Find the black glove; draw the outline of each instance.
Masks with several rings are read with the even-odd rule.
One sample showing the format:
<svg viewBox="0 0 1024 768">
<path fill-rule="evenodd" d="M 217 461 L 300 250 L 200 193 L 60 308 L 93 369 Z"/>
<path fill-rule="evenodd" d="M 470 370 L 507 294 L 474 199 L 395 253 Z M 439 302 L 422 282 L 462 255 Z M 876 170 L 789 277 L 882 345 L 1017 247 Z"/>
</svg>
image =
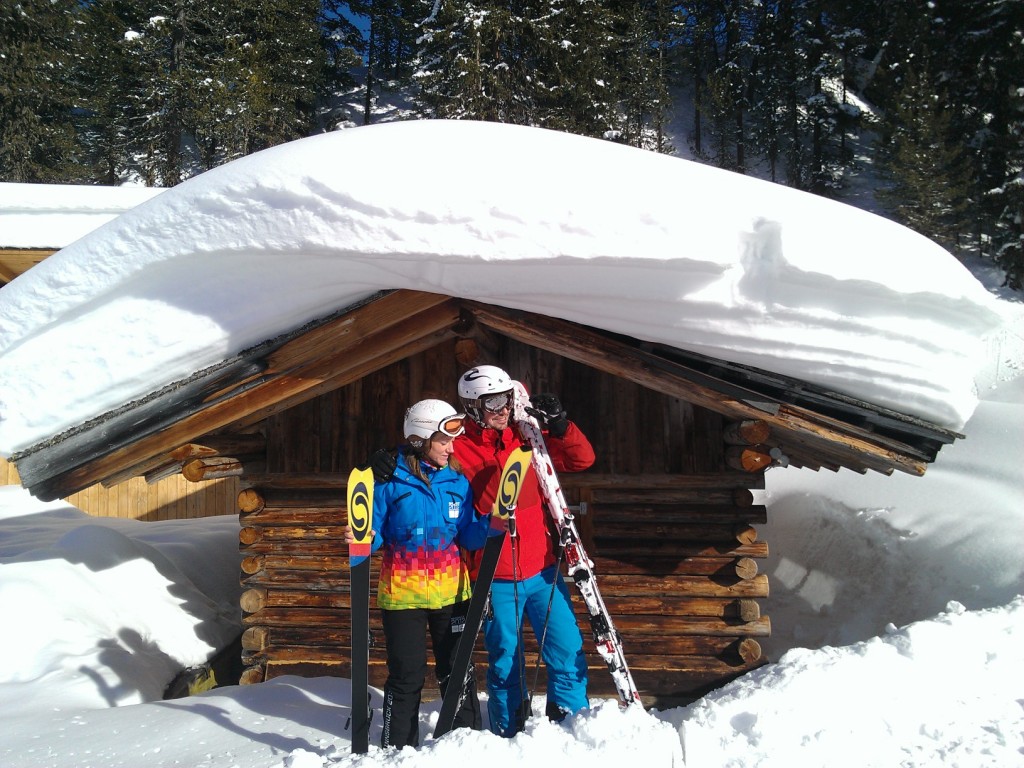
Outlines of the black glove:
<svg viewBox="0 0 1024 768">
<path fill-rule="evenodd" d="M 372 470 L 375 483 L 386 483 L 392 478 L 396 465 L 396 458 L 389 450 L 381 448 L 375 451 L 370 457 L 368 464 Z"/>
<path fill-rule="evenodd" d="M 550 393 L 539 393 L 530 397 L 531 407 L 525 407 L 526 412 L 537 419 L 542 428 L 546 428 L 551 436 L 562 438 L 568 429 L 569 423 L 566 414 L 558 397 Z"/>
</svg>

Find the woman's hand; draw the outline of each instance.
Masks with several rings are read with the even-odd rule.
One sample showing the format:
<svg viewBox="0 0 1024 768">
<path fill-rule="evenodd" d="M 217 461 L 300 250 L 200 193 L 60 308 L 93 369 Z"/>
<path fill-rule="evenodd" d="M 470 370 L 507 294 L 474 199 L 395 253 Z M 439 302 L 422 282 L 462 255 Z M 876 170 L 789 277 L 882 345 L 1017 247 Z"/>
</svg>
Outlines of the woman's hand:
<svg viewBox="0 0 1024 768">
<path fill-rule="evenodd" d="M 344 529 L 344 536 L 346 544 L 349 545 L 353 544 L 355 541 L 354 535 L 350 526 L 346 525 Z M 372 529 L 369 533 L 369 539 L 372 541 L 376 535 L 376 531 Z"/>
</svg>

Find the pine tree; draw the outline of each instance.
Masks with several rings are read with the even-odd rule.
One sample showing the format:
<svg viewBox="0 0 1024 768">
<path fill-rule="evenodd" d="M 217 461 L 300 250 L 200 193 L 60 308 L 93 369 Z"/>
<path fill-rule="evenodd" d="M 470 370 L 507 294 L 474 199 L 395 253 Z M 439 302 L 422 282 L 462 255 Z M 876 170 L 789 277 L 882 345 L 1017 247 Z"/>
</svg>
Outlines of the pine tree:
<svg viewBox="0 0 1024 768">
<path fill-rule="evenodd" d="M 411 86 L 420 46 L 420 23 L 435 11 L 433 0 L 358 0 L 348 4 L 350 12 L 366 18 L 368 25 L 365 44 L 365 78 L 364 123 L 371 123 L 375 100 L 381 87 Z"/>
<path fill-rule="evenodd" d="M 138 175 L 132 156 L 134 133 L 143 122 L 131 109 L 127 95 L 143 85 L 142 76 L 135 68 L 138 62 L 128 54 L 129 46 L 126 37 L 130 28 L 117 12 L 116 4 L 107 0 L 80 5 L 76 16 L 75 33 L 71 42 L 75 64 L 73 68 L 77 118 L 77 140 L 82 150 L 83 166 L 87 168 L 89 180 L 106 185 L 118 185 Z"/>
<path fill-rule="evenodd" d="M 697 109 L 696 142 L 694 149 L 699 157 L 705 157 L 718 166 L 743 171 L 747 161 L 748 128 L 746 123 L 749 104 L 747 74 L 750 58 L 751 27 L 755 4 L 747 0 L 697 0 L 685 4 L 686 25 L 689 45 L 693 47 L 688 61 L 690 77 L 695 85 L 695 105 Z M 704 131 L 705 125 L 711 135 L 707 138 Z"/>
<path fill-rule="evenodd" d="M 751 80 L 757 84 L 750 99 L 752 122 L 752 140 L 766 161 L 768 176 L 771 181 L 777 182 L 781 174 L 785 124 L 783 106 L 787 89 L 787 80 L 783 77 L 786 47 L 785 36 L 790 32 L 780 23 L 777 7 L 772 4 L 764 3 L 751 44 L 753 59 L 751 65 Z"/>
<path fill-rule="evenodd" d="M 614 91 L 618 96 L 619 127 L 614 138 L 627 144 L 660 152 L 672 152 L 673 148 L 666 133 L 671 103 L 669 84 L 672 54 L 678 29 L 672 4 L 666 0 L 626 0 L 615 5 L 616 39 L 617 50 L 613 52 L 615 78 Z"/>
<path fill-rule="evenodd" d="M 949 247 L 956 245 L 958 233 L 965 227 L 965 215 L 970 199 L 971 173 L 963 147 L 956 141 L 952 131 L 953 113 L 943 92 L 915 67 L 908 67 L 904 73 L 898 103 L 888 118 L 889 138 L 883 165 L 892 181 L 892 186 L 880 192 L 881 199 L 888 203 L 901 222 Z M 926 61 L 918 66 L 927 72 Z"/>
<path fill-rule="evenodd" d="M 0 179 L 10 182 L 52 182 L 78 179 L 75 148 L 71 90 L 67 81 L 72 62 L 67 45 L 75 3 L 70 0 L 23 0 L 17 3 L 8 2 L 0 6 Z"/>
<path fill-rule="evenodd" d="M 993 28 L 1000 43 L 992 46 L 992 51 L 1002 51 L 1001 65 L 993 61 L 1004 72 L 1005 120 L 1004 142 L 1005 151 L 997 154 L 1001 162 L 1002 179 L 999 184 L 988 191 L 986 202 L 989 208 L 999 212 L 993 237 L 994 259 L 1006 272 L 1005 284 L 1017 291 L 1024 289 L 1024 44 L 1024 23 L 1020 6 L 1007 2 L 998 4 L 998 17 Z"/>
<path fill-rule="evenodd" d="M 166 0 L 157 3 L 140 0 L 97 0 L 84 7 L 80 82 L 88 116 L 81 134 L 97 178 L 112 181 L 134 171 L 148 185 L 172 185 L 196 173 L 269 146 L 309 135 L 318 128 L 317 112 L 329 74 L 319 0 L 263 0 L 253 4 L 239 0 L 210 4 L 192 0 Z"/>
<path fill-rule="evenodd" d="M 1024 288 L 1024 196 L 1021 189 L 1024 160 L 1024 113 L 1024 4 L 1001 0 L 966 0 L 937 3 L 937 12 L 943 20 L 938 32 L 943 52 L 940 75 L 950 92 L 950 100 L 956 107 L 952 129 L 971 157 L 974 182 L 973 222 L 969 224 L 973 242 L 1006 269 L 1008 284 Z"/>
<path fill-rule="evenodd" d="M 994 259 L 1006 272 L 1005 284 L 1015 290 L 1024 290 L 1024 77 L 1020 77 L 1020 86 L 1012 94 L 1011 118 L 1008 124 L 1008 136 L 1016 142 L 1015 147 L 1008 152 L 1006 158 L 1006 178 L 1004 183 L 990 191 L 991 199 L 1001 206 L 994 231 Z"/>
<path fill-rule="evenodd" d="M 321 0 L 318 25 L 321 38 L 320 45 L 325 53 L 325 65 L 328 75 L 324 78 L 325 98 L 333 94 L 334 88 L 348 88 L 357 84 L 350 70 L 360 66 L 366 47 L 362 34 L 353 21 L 352 16 L 364 14 L 365 2 L 348 2 L 344 0 Z"/>
<path fill-rule="evenodd" d="M 424 112 L 440 117 L 477 119 L 547 127 L 585 135 L 602 136 L 617 123 L 617 97 L 612 56 L 615 46 L 612 14 L 598 0 L 539 0 L 532 2 L 459 1 L 441 4 L 438 14 L 423 21 L 423 42 L 417 62 L 416 81 L 420 86 L 419 101 Z"/>
<path fill-rule="evenodd" d="M 492 3 L 455 0 L 440 5 L 436 13 L 425 18 L 419 52 L 417 56 L 415 81 L 419 87 L 417 99 L 424 114 L 444 118 L 488 120 L 502 122 L 519 122 L 514 118 L 523 116 L 515 97 L 505 86 L 510 62 L 505 60 L 502 42 L 514 36 L 511 13 L 498 8 L 491 8 Z"/>
<path fill-rule="evenodd" d="M 529 20 L 536 60 L 531 79 L 537 107 L 537 125 L 582 135 L 601 137 L 618 123 L 616 89 L 617 73 L 612 63 L 612 52 L 618 48 L 614 30 L 615 16 L 602 0 L 551 0 L 538 6 L 535 17 Z"/>
</svg>

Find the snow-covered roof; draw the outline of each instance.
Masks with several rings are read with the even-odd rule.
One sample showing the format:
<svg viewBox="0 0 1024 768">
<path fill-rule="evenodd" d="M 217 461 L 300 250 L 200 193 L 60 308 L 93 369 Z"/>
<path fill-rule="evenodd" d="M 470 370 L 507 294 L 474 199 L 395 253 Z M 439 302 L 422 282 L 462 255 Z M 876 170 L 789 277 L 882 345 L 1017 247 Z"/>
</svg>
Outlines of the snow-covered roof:
<svg viewBox="0 0 1024 768">
<path fill-rule="evenodd" d="M 358 128 L 291 142 L 224 165 L 150 199 L 59 252 L 3 289 L 0 319 L 0 455 L 16 454 L 272 337 L 388 289 L 411 288 L 518 308 L 794 377 L 955 430 L 976 406 L 973 377 L 983 354 L 982 337 L 1002 322 L 994 301 L 972 275 L 939 245 L 893 222 L 840 203 L 704 165 L 569 134 L 493 123 L 413 121 Z"/>
<path fill-rule="evenodd" d="M 111 187 L 101 186 L 13 183 L 0 183 L 0 249 L 41 249 L 56 250 L 64 247 L 128 210 L 164 191 L 159 188 L 132 186 Z"/>
</svg>

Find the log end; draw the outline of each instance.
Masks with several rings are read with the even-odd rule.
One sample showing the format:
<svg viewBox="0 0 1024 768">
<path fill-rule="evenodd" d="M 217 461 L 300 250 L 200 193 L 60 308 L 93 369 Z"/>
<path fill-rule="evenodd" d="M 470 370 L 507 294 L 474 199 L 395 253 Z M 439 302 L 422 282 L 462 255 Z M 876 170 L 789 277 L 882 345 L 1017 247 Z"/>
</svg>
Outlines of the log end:
<svg viewBox="0 0 1024 768">
<path fill-rule="evenodd" d="M 755 640 L 751 638 L 743 638 L 736 644 L 736 650 L 740 660 L 746 664 L 751 664 L 760 660 L 762 655 L 762 650 L 760 644 Z"/>
<path fill-rule="evenodd" d="M 248 627 L 242 634 L 241 643 L 243 649 L 250 651 L 259 651 L 264 649 L 267 645 L 269 641 L 269 631 L 266 627 Z"/>
<path fill-rule="evenodd" d="M 735 565 L 735 572 L 738 578 L 746 580 L 752 578 L 758 574 L 758 566 L 755 559 L 748 557 L 743 557 L 736 560 Z"/>
<path fill-rule="evenodd" d="M 240 600 L 240 606 L 245 613 L 254 613 L 266 606 L 267 602 L 268 592 L 266 588 L 250 588 L 242 593 Z"/>
<path fill-rule="evenodd" d="M 265 506 L 265 499 L 259 492 L 251 488 L 247 488 L 239 492 L 237 499 L 238 508 L 241 513 L 252 513 L 261 511 Z"/>
<path fill-rule="evenodd" d="M 736 609 L 737 615 L 742 621 L 747 623 L 758 620 L 761 616 L 760 607 L 758 603 L 752 599 L 741 599 L 736 601 Z"/>
<path fill-rule="evenodd" d="M 250 667 L 243 671 L 240 677 L 239 682 L 240 685 L 247 685 L 260 683 L 264 681 L 265 675 L 264 669 L 262 665 L 258 665 Z"/>
</svg>

